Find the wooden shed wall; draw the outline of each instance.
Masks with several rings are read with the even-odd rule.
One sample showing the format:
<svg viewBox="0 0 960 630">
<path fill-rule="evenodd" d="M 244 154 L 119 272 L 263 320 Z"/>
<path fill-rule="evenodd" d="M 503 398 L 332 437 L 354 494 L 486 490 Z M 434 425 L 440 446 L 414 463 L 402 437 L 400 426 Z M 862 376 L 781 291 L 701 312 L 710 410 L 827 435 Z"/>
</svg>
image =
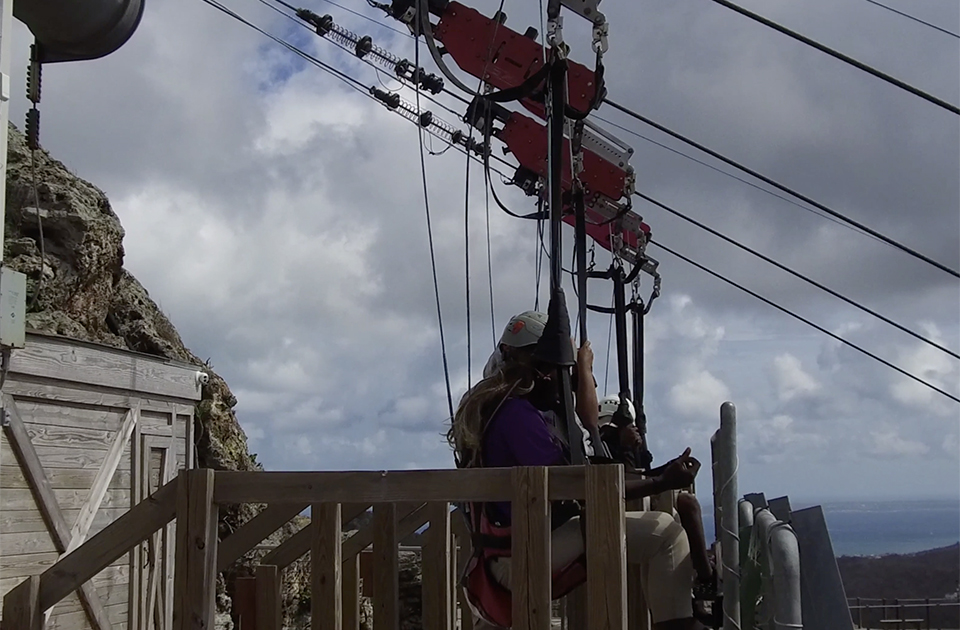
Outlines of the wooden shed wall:
<svg viewBox="0 0 960 630">
<path fill-rule="evenodd" d="M 5 414 L 10 421 L 21 421 L 51 490 L 52 500 L 71 534 L 105 461 L 116 461 L 116 471 L 108 478 L 101 473 L 107 485 L 86 537 L 93 536 L 183 467 L 193 467 L 193 408 L 201 393 L 195 378 L 196 368 L 151 357 L 61 338 L 30 334 L 26 348 L 14 351 L 9 374 L 3 387 Z M 58 545 L 45 518 L 43 500 L 31 489 L 34 472 L 24 469 L 15 452 L 8 426 L 0 439 L 0 597 L 27 576 L 39 574 L 56 562 L 68 540 Z M 97 575 L 91 582 L 111 630 L 167 630 L 170 626 L 173 559 L 171 527 Z M 54 608 L 46 628 L 58 630 L 87 630 L 93 627 L 76 592 Z"/>
</svg>

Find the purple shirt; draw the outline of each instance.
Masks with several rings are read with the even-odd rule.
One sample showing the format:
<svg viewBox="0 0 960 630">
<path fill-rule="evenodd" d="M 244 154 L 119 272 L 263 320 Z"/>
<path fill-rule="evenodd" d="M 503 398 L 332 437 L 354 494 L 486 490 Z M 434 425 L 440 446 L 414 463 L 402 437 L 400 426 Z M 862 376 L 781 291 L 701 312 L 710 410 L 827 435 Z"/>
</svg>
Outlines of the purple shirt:
<svg viewBox="0 0 960 630">
<path fill-rule="evenodd" d="M 556 438 L 546 416 L 525 399 L 519 398 L 511 398 L 503 404 L 488 426 L 483 444 L 483 463 L 485 467 L 546 466 L 562 465 L 567 462 L 563 444 Z M 492 515 L 508 522 L 510 517 L 510 502 L 492 504 Z"/>
</svg>

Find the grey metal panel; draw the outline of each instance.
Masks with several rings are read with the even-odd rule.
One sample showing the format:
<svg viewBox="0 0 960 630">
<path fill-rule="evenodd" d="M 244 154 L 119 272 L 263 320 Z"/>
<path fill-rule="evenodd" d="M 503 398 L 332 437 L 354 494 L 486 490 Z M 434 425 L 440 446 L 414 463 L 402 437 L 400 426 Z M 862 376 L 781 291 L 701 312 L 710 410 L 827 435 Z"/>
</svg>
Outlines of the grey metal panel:
<svg viewBox="0 0 960 630">
<path fill-rule="evenodd" d="M 791 523 L 791 509 L 788 497 L 785 496 L 784 496 L 769 500 L 768 506 L 770 510 L 777 519 L 785 523 Z"/>
<path fill-rule="evenodd" d="M 138 26 L 144 9 L 144 0 L 16 0 L 14 4 L 14 16 L 26 24 L 40 43 L 42 63 L 94 59 L 110 54 L 126 43 Z"/>
<path fill-rule="evenodd" d="M 820 630 L 853 630 L 853 623 L 823 512 L 820 505 L 792 512 L 792 527 L 796 533 L 800 548 L 802 613 L 805 627 Z"/>
<path fill-rule="evenodd" d="M 764 493 L 748 493 L 744 495 L 744 499 L 752 504 L 754 509 L 760 509 L 767 508 L 768 504 L 766 499 Z"/>
</svg>

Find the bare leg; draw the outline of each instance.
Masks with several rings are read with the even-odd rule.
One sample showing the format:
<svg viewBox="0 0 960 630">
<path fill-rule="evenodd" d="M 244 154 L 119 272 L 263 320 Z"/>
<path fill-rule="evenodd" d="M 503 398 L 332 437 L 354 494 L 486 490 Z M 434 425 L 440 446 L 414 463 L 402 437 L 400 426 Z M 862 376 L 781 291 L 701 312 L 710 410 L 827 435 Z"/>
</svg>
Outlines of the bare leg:
<svg viewBox="0 0 960 630">
<path fill-rule="evenodd" d="M 690 545 L 691 561 L 698 577 L 702 582 L 712 578 L 712 571 L 707 552 L 700 505 L 695 496 L 688 493 L 680 492 L 676 500 L 676 508 L 681 524 L 687 535 Z"/>
</svg>

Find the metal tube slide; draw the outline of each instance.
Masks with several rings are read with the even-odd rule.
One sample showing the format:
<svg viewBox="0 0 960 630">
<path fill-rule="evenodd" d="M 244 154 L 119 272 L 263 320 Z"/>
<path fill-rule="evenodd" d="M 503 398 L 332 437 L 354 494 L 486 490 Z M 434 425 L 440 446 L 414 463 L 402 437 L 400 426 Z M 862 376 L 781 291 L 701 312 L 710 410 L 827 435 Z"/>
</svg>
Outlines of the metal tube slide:
<svg viewBox="0 0 960 630">
<path fill-rule="evenodd" d="M 773 630 L 794 630 L 803 628 L 801 603 L 800 558 L 799 546 L 796 534 L 788 524 L 779 521 L 770 528 L 768 541 L 770 563 L 775 593 Z"/>
</svg>

